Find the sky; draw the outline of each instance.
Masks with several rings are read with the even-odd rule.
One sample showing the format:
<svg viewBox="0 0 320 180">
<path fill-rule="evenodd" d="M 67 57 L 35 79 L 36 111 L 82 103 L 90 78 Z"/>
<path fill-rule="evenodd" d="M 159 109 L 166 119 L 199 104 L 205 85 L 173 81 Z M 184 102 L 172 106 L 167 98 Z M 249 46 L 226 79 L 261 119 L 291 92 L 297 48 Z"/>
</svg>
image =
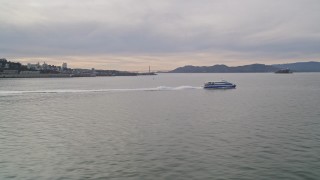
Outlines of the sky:
<svg viewBox="0 0 320 180">
<path fill-rule="evenodd" d="M 314 0 L 53 0 L 0 0 L 0 58 L 27 63 L 46 62 L 50 64 L 59 65 L 67 61 L 69 67 L 82 68 L 110 69 L 136 71 L 147 71 L 149 66 L 154 70 L 170 70 L 184 65 L 207 66 L 218 64 L 233 66 L 256 63 L 271 64 L 287 63 L 301 61 L 320 61 L 320 0 Z"/>
</svg>

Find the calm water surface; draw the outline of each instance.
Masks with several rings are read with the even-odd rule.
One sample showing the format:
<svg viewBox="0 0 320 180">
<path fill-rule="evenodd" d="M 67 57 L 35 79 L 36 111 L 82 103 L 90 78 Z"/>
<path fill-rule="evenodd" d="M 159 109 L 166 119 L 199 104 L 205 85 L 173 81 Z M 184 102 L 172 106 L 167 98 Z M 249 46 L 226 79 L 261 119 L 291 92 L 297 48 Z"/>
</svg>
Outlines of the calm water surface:
<svg viewBox="0 0 320 180">
<path fill-rule="evenodd" d="M 294 74 L 162 74 L 157 76 L 123 77 L 74 78 L 66 79 L 0 79 L 0 179 L 150 179 L 291 179 L 320 179 L 320 73 L 296 73 Z M 237 90 L 203 90 L 200 86 L 206 81 L 226 79 L 237 84 Z"/>
</svg>

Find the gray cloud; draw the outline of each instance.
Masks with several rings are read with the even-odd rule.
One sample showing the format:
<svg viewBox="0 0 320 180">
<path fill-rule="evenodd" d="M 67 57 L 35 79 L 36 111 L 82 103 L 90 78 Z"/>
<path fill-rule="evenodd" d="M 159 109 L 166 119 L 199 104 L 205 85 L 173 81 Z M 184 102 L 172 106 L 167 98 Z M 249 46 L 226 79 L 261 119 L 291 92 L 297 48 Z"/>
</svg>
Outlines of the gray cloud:
<svg viewBox="0 0 320 180">
<path fill-rule="evenodd" d="M 270 59 L 279 57 L 286 58 L 292 58 L 294 54 L 300 57 L 304 54 L 312 55 L 317 59 L 320 49 L 320 14 L 319 10 L 320 4 L 319 0 L 247 0 L 240 1 L 232 0 L 165 0 L 161 1 L 151 0 L 110 0 L 106 1 L 100 0 L 85 1 L 81 0 L 58 0 L 54 1 L 44 0 L 2 0 L 0 8 L 0 51 L 3 56 L 31 57 L 36 56 L 98 56 L 112 54 L 127 55 L 152 54 L 199 53 L 245 54 L 249 57 L 264 56 Z"/>
</svg>

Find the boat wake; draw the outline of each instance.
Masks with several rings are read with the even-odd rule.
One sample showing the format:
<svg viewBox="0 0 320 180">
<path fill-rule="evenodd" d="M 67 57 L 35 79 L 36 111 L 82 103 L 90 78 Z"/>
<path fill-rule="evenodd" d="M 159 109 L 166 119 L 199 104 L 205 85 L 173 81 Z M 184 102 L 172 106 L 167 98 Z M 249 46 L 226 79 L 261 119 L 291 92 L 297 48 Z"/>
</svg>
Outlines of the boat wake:
<svg viewBox="0 0 320 180">
<path fill-rule="evenodd" d="M 150 88 L 142 88 L 122 89 L 93 89 L 85 90 L 65 89 L 61 89 L 45 90 L 41 90 L 21 91 L 1 91 L 0 89 L 0 96 L 14 95 L 31 94 L 36 94 L 55 93 L 89 93 L 108 92 L 121 92 L 140 91 L 170 91 L 187 90 L 191 90 L 202 89 L 202 87 L 186 86 L 171 87 L 165 86 L 158 86 L 160 87 Z"/>
</svg>

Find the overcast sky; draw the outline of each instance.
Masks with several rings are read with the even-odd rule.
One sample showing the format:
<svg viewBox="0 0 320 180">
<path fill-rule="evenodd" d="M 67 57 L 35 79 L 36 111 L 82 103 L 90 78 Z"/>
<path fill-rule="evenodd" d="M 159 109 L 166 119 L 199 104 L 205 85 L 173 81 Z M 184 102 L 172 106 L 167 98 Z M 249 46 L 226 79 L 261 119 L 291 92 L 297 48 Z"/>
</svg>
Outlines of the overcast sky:
<svg viewBox="0 0 320 180">
<path fill-rule="evenodd" d="M 190 65 L 205 65 L 224 64 L 232 66 L 253 63 L 263 63 L 267 64 L 302 61 L 320 61 L 320 0 L 315 0 L 0 0 L 0 57 L 20 61 L 24 63 L 29 62 L 45 61 L 57 65 L 66 62 L 72 67 L 93 67 L 101 69 L 136 70 L 147 70 L 149 65 L 154 69 L 159 70 L 173 69 L 179 66 Z"/>
</svg>

